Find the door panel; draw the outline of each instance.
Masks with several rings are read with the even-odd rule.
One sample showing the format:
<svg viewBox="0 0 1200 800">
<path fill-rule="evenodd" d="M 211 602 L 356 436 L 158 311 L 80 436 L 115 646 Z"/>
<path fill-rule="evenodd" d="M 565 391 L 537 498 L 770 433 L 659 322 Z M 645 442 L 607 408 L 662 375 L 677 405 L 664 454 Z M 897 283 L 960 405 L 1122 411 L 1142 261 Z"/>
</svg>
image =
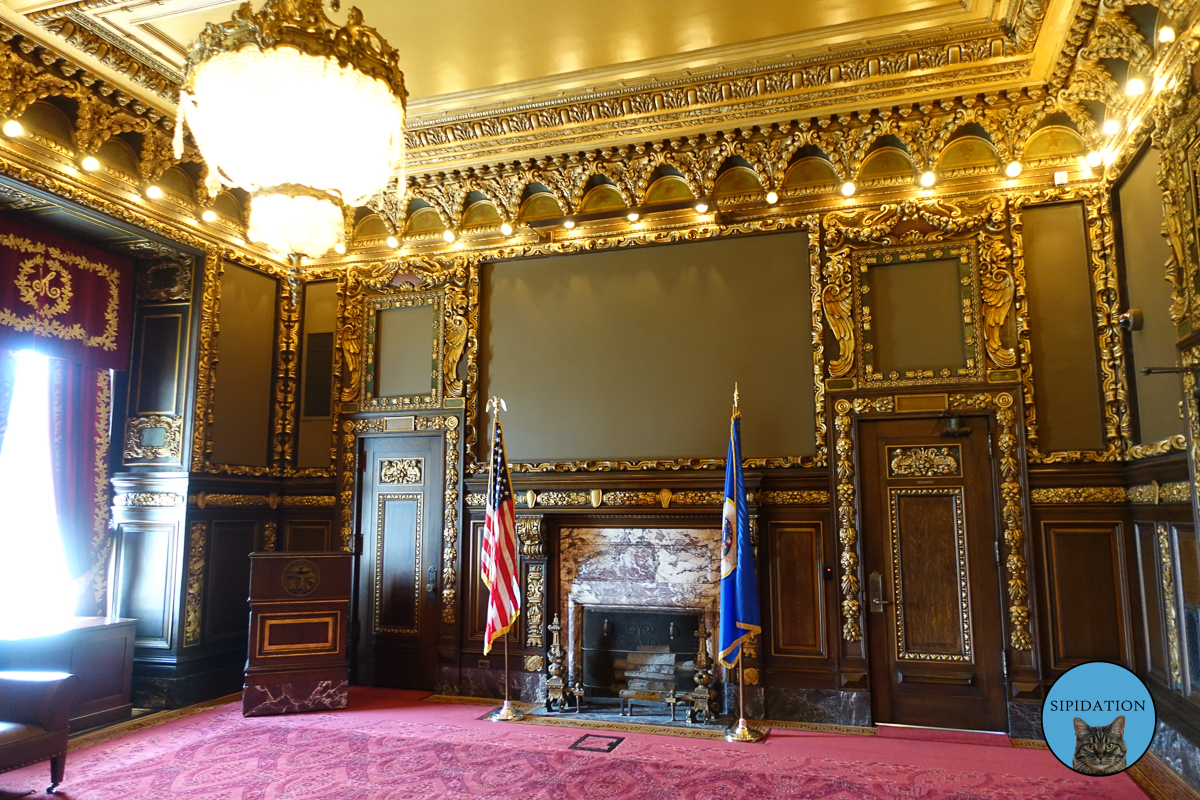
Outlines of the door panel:
<svg viewBox="0 0 1200 800">
<path fill-rule="evenodd" d="M 988 449 L 988 417 L 966 419 L 967 435 L 943 436 L 945 418 L 860 421 L 864 571 L 867 575 L 867 629 L 873 711 L 875 722 L 983 730 L 1007 730 L 1007 717 L 1002 660 L 1001 602 L 993 476 Z"/>
<path fill-rule="evenodd" d="M 942 489 L 913 489 L 891 488 L 891 537 L 893 588 L 893 610 L 899 657 L 910 660 L 946 660 L 971 662 L 971 623 L 966 582 L 966 551 L 962 488 Z"/>
<path fill-rule="evenodd" d="M 362 504 L 359 515 L 362 536 L 357 609 L 359 640 L 356 679 L 363 684 L 401 688 L 433 689 L 435 673 L 441 542 L 443 436 L 411 434 L 368 438 L 363 443 Z"/>
</svg>

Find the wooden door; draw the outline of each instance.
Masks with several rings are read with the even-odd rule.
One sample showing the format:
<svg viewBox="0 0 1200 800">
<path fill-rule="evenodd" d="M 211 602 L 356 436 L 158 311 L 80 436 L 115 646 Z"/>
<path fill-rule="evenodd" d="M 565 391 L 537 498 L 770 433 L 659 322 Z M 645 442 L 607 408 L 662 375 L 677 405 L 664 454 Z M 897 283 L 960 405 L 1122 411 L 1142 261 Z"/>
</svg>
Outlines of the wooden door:
<svg viewBox="0 0 1200 800">
<path fill-rule="evenodd" d="M 358 655 L 355 675 L 358 683 L 398 688 L 433 689 L 435 679 L 438 599 L 440 592 L 440 573 L 444 459 L 442 435 L 413 435 L 365 438 L 362 457 L 360 524 L 361 548 L 357 597 Z"/>
<path fill-rule="evenodd" d="M 998 536 L 987 417 L 965 417 L 961 421 L 967 435 L 949 436 L 945 418 L 861 421 L 859 428 L 866 614 L 873 711 L 875 722 L 990 731 L 1007 730 Z"/>
</svg>

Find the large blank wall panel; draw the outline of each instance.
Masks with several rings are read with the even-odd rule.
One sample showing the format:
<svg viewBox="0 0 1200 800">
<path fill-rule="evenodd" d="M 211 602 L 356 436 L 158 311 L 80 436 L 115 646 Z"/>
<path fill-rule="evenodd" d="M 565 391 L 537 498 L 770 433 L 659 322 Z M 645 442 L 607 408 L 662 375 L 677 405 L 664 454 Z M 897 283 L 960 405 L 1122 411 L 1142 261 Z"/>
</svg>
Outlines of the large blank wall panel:
<svg viewBox="0 0 1200 800">
<path fill-rule="evenodd" d="M 277 282 L 273 278 L 235 264 L 226 264 L 221 281 L 221 293 L 218 317 L 219 330 L 212 432 L 212 463 L 266 467 L 270 433 L 271 385 L 275 347 L 274 341 Z"/>
<path fill-rule="evenodd" d="M 1097 356 L 1097 341 L 1083 209 L 1079 202 L 1028 208 L 1023 212 L 1023 230 L 1026 276 L 1029 299 L 1039 448 L 1043 451 L 1098 450 L 1103 448 L 1100 383 Z"/>
<path fill-rule="evenodd" d="M 1179 377 L 1171 375 L 1142 375 L 1141 367 L 1174 366 L 1176 332 L 1168 314 L 1171 303 L 1171 287 L 1166 278 L 1165 264 L 1169 256 L 1169 248 L 1161 233 L 1163 218 L 1162 194 L 1156 179 L 1159 163 L 1159 151 L 1150 148 L 1130 172 L 1118 190 L 1121 226 L 1121 239 L 1129 306 L 1144 311 L 1144 328 L 1130 334 L 1134 361 L 1140 436 L 1141 443 L 1157 442 L 1184 431 L 1184 423 L 1180 417 L 1178 405 L 1181 395 Z"/>
<path fill-rule="evenodd" d="M 308 284 L 305 289 L 302 340 L 302 355 L 301 414 L 298 426 L 299 441 L 297 449 L 298 467 L 303 468 L 322 468 L 330 466 L 333 434 L 331 417 L 332 339 L 336 323 L 337 297 L 337 281 L 322 281 Z M 327 350 L 317 347 L 327 342 L 330 346 Z M 323 341 L 321 336 L 329 337 Z"/>
<path fill-rule="evenodd" d="M 810 282 L 807 235 L 793 233 L 493 263 L 483 268 L 482 397 L 498 395 L 506 400 L 505 431 L 509 458 L 516 460 L 723 458 L 727 446 L 730 408 L 735 380 L 740 385 L 745 456 L 805 455 L 815 451 Z"/>
</svg>

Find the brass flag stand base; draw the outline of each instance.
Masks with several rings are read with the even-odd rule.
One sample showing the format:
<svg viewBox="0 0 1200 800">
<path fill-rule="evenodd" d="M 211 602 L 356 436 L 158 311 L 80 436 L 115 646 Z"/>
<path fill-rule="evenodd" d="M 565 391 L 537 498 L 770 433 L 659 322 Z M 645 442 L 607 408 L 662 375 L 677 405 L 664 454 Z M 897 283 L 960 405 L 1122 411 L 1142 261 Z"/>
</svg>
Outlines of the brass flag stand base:
<svg viewBox="0 0 1200 800">
<path fill-rule="evenodd" d="M 743 660 L 739 652 L 738 668 L 739 688 L 739 718 L 737 724 L 725 730 L 724 737 L 728 742 L 753 743 L 761 742 L 766 738 L 766 734 L 761 730 L 749 727 L 746 722 L 744 715 L 744 667 Z"/>
<path fill-rule="evenodd" d="M 509 692 L 508 636 L 505 632 L 504 639 L 504 645 L 505 655 L 504 659 L 505 669 L 504 673 L 505 699 L 502 707 L 488 716 L 488 720 L 493 722 L 510 721 L 521 721 L 527 716 L 523 711 L 513 708 L 508 696 Z"/>
<path fill-rule="evenodd" d="M 760 730 L 748 726 L 745 719 L 739 719 L 736 725 L 725 730 L 724 738 L 729 742 L 756 743 L 763 741 L 765 734 Z"/>
<path fill-rule="evenodd" d="M 520 710 L 512 707 L 510 701 L 505 700 L 501 708 L 489 715 L 488 719 L 493 722 L 506 721 L 519 721 L 525 718 L 526 714 Z"/>
</svg>

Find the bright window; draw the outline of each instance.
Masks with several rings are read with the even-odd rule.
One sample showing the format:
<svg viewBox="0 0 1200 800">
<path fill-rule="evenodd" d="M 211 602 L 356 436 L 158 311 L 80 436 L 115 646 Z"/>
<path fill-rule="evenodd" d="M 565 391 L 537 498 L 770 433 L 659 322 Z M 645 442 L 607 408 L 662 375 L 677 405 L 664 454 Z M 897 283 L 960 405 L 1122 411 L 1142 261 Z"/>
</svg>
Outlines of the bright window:
<svg viewBox="0 0 1200 800">
<path fill-rule="evenodd" d="M 49 359 L 36 353 L 21 351 L 18 355 L 18 365 L 6 432 L 0 451 L 0 638 L 50 632 L 63 627 L 74 614 L 77 593 L 69 577 L 56 515 L 51 461 L 50 426 Z"/>
</svg>

